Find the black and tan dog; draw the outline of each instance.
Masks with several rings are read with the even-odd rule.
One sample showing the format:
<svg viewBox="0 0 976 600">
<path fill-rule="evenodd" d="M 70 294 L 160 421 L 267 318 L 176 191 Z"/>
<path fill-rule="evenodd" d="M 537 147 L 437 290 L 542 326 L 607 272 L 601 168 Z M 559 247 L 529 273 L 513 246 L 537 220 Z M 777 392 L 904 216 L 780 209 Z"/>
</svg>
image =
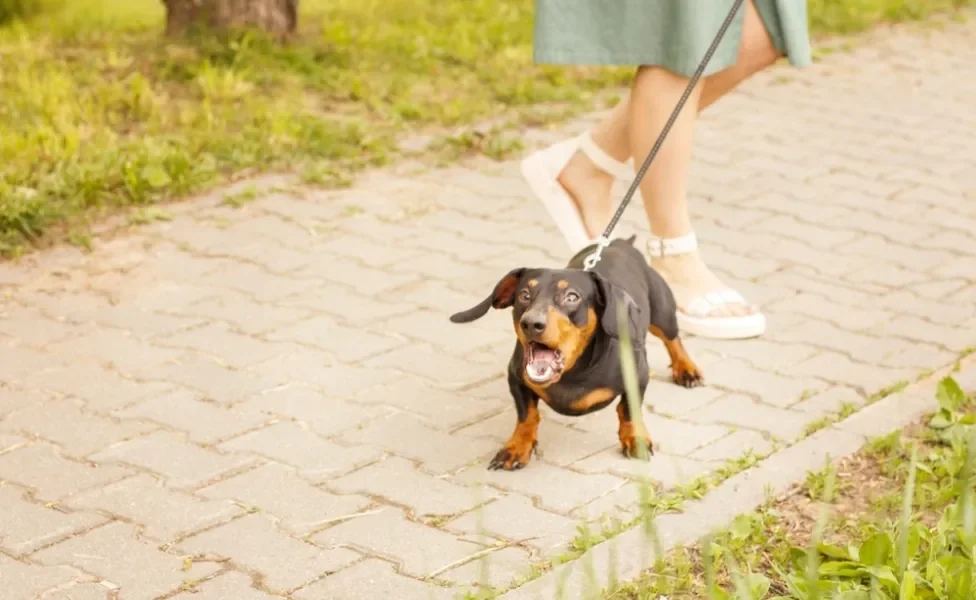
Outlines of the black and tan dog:
<svg viewBox="0 0 976 600">
<path fill-rule="evenodd" d="M 513 307 L 513 322 L 518 339 L 508 369 L 508 384 L 516 405 L 518 422 L 510 439 L 489 464 L 490 469 L 516 470 L 527 464 L 537 444 L 540 398 L 560 415 L 579 416 L 605 408 L 625 392 L 621 368 L 618 323 L 618 306 L 626 306 L 634 359 L 638 369 L 640 405 L 650 378 L 644 341 L 647 330 L 663 342 L 669 354 L 674 382 L 687 388 L 701 384 L 701 374 L 685 350 L 678 334 L 675 300 L 672 291 L 660 275 L 649 267 L 631 239 L 616 239 L 604 250 L 601 261 L 590 271 L 583 271 L 583 259 L 593 251 L 594 245 L 579 252 L 564 269 L 515 269 L 502 278 L 483 302 L 450 318 L 453 323 L 466 323 L 484 316 L 490 308 L 501 309 Z M 618 403 L 619 437 L 624 455 L 636 457 L 642 444 L 652 453 L 653 445 L 641 419 L 633 422 L 626 399 Z"/>
</svg>

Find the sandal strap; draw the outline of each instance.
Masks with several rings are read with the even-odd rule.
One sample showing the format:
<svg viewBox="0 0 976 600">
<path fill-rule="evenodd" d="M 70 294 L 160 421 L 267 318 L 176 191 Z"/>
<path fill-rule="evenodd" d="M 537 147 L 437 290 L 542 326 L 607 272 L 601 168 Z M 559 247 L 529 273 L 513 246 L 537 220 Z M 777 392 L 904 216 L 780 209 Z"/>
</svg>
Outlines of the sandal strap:
<svg viewBox="0 0 976 600">
<path fill-rule="evenodd" d="M 723 290 L 711 292 L 693 298 L 687 305 L 686 314 L 703 317 L 708 316 L 713 310 L 729 304 L 745 304 L 745 300 L 737 291 L 730 289 L 723 289 Z"/>
<path fill-rule="evenodd" d="M 673 238 L 664 238 L 652 237 L 647 240 L 647 252 L 652 257 L 658 257 L 671 256 L 691 253 L 698 249 L 697 235 L 693 232 L 684 236 Z"/>
<path fill-rule="evenodd" d="M 580 135 L 578 140 L 580 149 L 598 168 L 620 180 L 626 181 L 633 179 L 634 173 L 631 167 L 614 159 L 595 143 L 588 131 Z"/>
</svg>

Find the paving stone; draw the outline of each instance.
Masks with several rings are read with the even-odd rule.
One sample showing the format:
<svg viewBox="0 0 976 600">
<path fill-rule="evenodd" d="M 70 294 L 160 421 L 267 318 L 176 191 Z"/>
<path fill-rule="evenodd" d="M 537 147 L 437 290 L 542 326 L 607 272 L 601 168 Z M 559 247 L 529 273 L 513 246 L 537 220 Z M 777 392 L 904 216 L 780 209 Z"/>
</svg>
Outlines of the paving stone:
<svg viewBox="0 0 976 600">
<path fill-rule="evenodd" d="M 818 376 L 840 384 L 851 386 L 860 390 L 864 395 L 869 396 L 898 381 L 906 381 L 914 379 L 918 373 L 913 369 L 899 369 L 875 366 L 863 363 L 855 363 L 842 354 L 831 352 L 823 352 L 794 368 L 793 372 L 799 375 Z"/>
<path fill-rule="evenodd" d="M 345 434 L 342 439 L 351 443 L 385 449 L 399 456 L 419 460 L 426 471 L 441 473 L 452 471 L 471 463 L 485 460 L 498 451 L 497 444 L 488 440 L 478 440 L 450 435 L 431 429 L 413 416 L 399 414 L 372 423 L 364 428 Z"/>
<path fill-rule="evenodd" d="M 77 583 L 66 588 L 61 588 L 56 592 L 44 596 L 45 600 L 49 598 L 52 600 L 112 600 L 111 594 L 111 590 L 100 582 L 87 582 L 85 583 Z"/>
<path fill-rule="evenodd" d="M 183 310 L 187 314 L 229 324 L 235 329 L 249 335 L 257 335 L 307 317 L 310 312 L 305 309 L 282 306 L 280 301 L 273 306 L 263 305 L 239 295 L 229 294 L 223 297 L 207 298 Z"/>
<path fill-rule="evenodd" d="M 322 438 L 293 422 L 279 422 L 221 444 L 220 448 L 225 451 L 240 453 L 249 452 L 291 465 L 299 469 L 303 477 L 314 480 L 321 480 L 335 476 L 376 460 L 382 455 L 382 451 L 365 446 L 342 446 Z"/>
<path fill-rule="evenodd" d="M 543 421 L 540 425 L 539 432 L 539 455 L 547 462 L 560 466 L 568 466 L 579 460 L 607 449 L 619 447 L 619 440 L 608 432 L 581 432 L 559 424 L 547 421 Z"/>
<path fill-rule="evenodd" d="M 174 332 L 192 327 L 202 322 L 199 318 L 174 316 L 151 311 L 134 306 L 116 306 L 100 309 L 90 313 L 83 313 L 74 317 L 98 324 L 100 326 L 121 329 L 139 339 L 147 339 L 157 335 Z"/>
<path fill-rule="evenodd" d="M 742 457 L 749 452 L 756 456 L 763 456 L 773 451 L 773 445 L 758 432 L 747 430 L 739 430 L 698 450 L 691 454 L 690 458 L 702 461 L 710 461 L 723 462 L 729 460 L 734 460 Z"/>
<path fill-rule="evenodd" d="M 487 327 L 477 322 L 460 326 L 449 322 L 443 312 L 427 310 L 422 310 L 383 321 L 382 329 L 409 337 L 445 350 L 449 353 L 465 353 L 477 348 L 503 343 L 510 350 L 514 338 L 510 317 L 505 319 L 504 327 L 497 327 L 498 323 L 497 318 Z M 459 304 L 454 308 L 454 312 L 465 309 L 467 304 Z"/>
<path fill-rule="evenodd" d="M 444 572 L 439 575 L 439 579 L 450 581 L 464 589 L 470 589 L 476 586 L 480 586 L 490 589 L 506 589 L 518 579 L 525 576 L 531 568 L 530 554 L 525 550 L 513 547 L 506 547 L 493 551 L 486 555 Z"/>
<path fill-rule="evenodd" d="M 183 557 L 178 554 L 160 551 L 153 545 L 138 538 L 136 526 L 115 522 L 98 528 L 36 553 L 33 558 L 46 565 L 71 565 L 102 578 L 118 586 L 120 596 L 135 599 L 151 599 L 174 590 L 186 582 L 197 580 L 213 572 L 217 567 L 215 563 L 193 562 L 187 570 Z"/>
<path fill-rule="evenodd" d="M 272 302 L 314 286 L 316 282 L 302 278 L 300 271 L 288 277 L 273 274 L 259 267 L 248 264 L 237 263 L 208 275 L 207 283 L 215 287 L 231 289 L 244 294 L 261 303 Z"/>
<path fill-rule="evenodd" d="M 664 381 L 657 379 L 651 379 L 645 393 L 644 405 L 649 407 L 656 413 L 673 417 L 682 417 L 700 410 L 708 404 L 725 394 L 726 392 L 707 385 L 708 379 L 705 386 L 687 389 L 678 387 L 670 381 Z M 708 372 L 704 376 L 708 378 Z"/>
<path fill-rule="evenodd" d="M 287 345 L 275 344 L 233 332 L 224 326 L 213 324 L 165 337 L 157 338 L 157 343 L 164 346 L 194 350 L 214 357 L 230 367 L 240 369 L 269 359 L 288 350 Z"/>
<path fill-rule="evenodd" d="M 68 584 L 82 577 L 67 567 L 47 567 L 18 561 L 4 554 L 0 554 L 0 580 L 3 584 L 3 589 L 6 597 L 13 599 L 18 598 L 39 598 L 43 592 Z"/>
<path fill-rule="evenodd" d="M 0 381 L 9 382 L 19 381 L 29 375 L 58 366 L 65 361 L 57 357 L 47 353 L 20 346 L 10 346 L 0 337 Z"/>
<path fill-rule="evenodd" d="M 528 498 L 515 495 L 506 495 L 461 516 L 445 524 L 446 528 L 473 536 L 488 534 L 505 540 L 543 549 L 549 549 L 563 545 L 575 536 L 577 522 L 564 516 L 535 508 Z"/>
<path fill-rule="evenodd" d="M 116 413 L 118 417 L 126 419 L 137 419 L 154 422 L 186 433 L 191 440 L 201 443 L 213 443 L 242 433 L 255 428 L 269 421 L 271 417 L 250 410 L 240 405 L 227 408 L 215 403 L 202 401 L 203 393 L 184 390 L 174 392 L 141 402 L 132 407 Z"/>
<path fill-rule="evenodd" d="M 501 402 L 482 398 L 474 395 L 469 391 L 454 392 L 438 389 L 416 378 L 401 377 L 394 381 L 375 388 L 364 391 L 350 401 L 356 405 L 365 405 L 390 408 L 402 411 L 407 411 L 422 418 L 423 422 L 435 429 L 450 431 L 465 425 L 478 422 L 495 413 L 506 408 L 511 410 L 511 399 Z M 335 418 L 330 411 L 329 420 Z M 337 420 L 342 421 L 341 415 Z"/>
<path fill-rule="evenodd" d="M 459 357 L 441 352 L 429 347 L 415 345 L 395 350 L 367 360 L 362 365 L 372 370 L 385 370 L 392 369 L 418 376 L 437 383 L 442 388 L 456 387 L 492 377 L 504 372 L 506 363 L 502 360 L 496 365 L 485 365 L 466 361 Z"/>
<path fill-rule="evenodd" d="M 268 464 L 199 490 L 198 494 L 205 497 L 232 500 L 258 508 L 264 513 L 276 519 L 278 527 L 299 535 L 305 535 L 318 526 L 356 514 L 370 505 L 371 501 L 367 498 L 354 494 L 337 495 L 311 485 L 288 468 L 277 464 Z"/>
<path fill-rule="evenodd" d="M 396 374 L 390 371 L 371 368 L 342 365 L 336 365 L 323 353 L 315 351 L 304 351 L 280 356 L 256 366 L 251 370 L 257 374 L 281 385 L 296 384 L 305 384 L 322 389 L 327 394 L 340 398 L 347 397 L 368 388 L 380 385 L 396 379 Z"/>
<path fill-rule="evenodd" d="M 361 600 L 365 598 L 394 598 L 398 600 L 451 600 L 455 597 L 452 591 L 433 584 L 425 583 L 397 573 L 392 564 L 374 558 L 370 558 L 320 580 L 294 594 L 295 598 L 303 600 Z"/>
<path fill-rule="evenodd" d="M 322 261 L 316 262 L 296 272 L 294 275 L 310 285 L 320 284 L 324 281 L 332 281 L 339 284 L 351 286 L 357 293 L 366 296 L 378 296 L 388 291 L 422 279 L 417 273 L 395 272 L 371 268 L 352 260 L 344 258 L 332 258 Z M 288 294 L 281 295 L 291 295 L 294 290 L 289 290 Z"/>
<path fill-rule="evenodd" d="M 0 540 L 0 548 L 13 555 L 23 555 L 79 532 L 105 522 L 107 520 L 91 513 L 66 513 L 55 507 L 46 507 L 40 504 L 30 502 L 25 495 L 25 490 L 8 486 L 0 487 L 0 503 L 4 508 L 0 513 L 0 531 L 4 532 Z"/>
<path fill-rule="evenodd" d="M 236 564 L 261 575 L 268 590 L 281 594 L 305 585 L 327 573 L 334 572 L 358 560 L 359 554 L 343 548 L 318 548 L 306 542 L 278 533 L 270 519 L 262 515 L 252 514 L 189 538 L 179 544 L 182 549 L 199 555 L 229 558 Z"/>
<path fill-rule="evenodd" d="M 11 414 L 0 424 L 0 428 L 13 432 L 26 432 L 57 443 L 66 455 L 82 457 L 97 451 L 112 444 L 132 438 L 148 431 L 154 427 L 148 424 L 117 422 L 111 418 L 98 416 L 82 412 L 78 403 L 68 400 L 53 400 L 48 402 L 38 403 Z"/>
<path fill-rule="evenodd" d="M 257 374 L 231 369 L 221 365 L 212 358 L 200 354 L 188 353 L 172 363 L 139 371 L 135 374 L 142 379 L 160 382 L 167 382 L 203 392 L 206 399 L 223 404 L 232 404 L 276 386 L 276 382 Z"/>
<path fill-rule="evenodd" d="M 709 413 L 705 410 L 687 417 L 701 422 L 674 419 L 651 412 L 645 404 L 643 418 L 646 426 L 657 451 L 675 455 L 686 455 L 699 447 L 726 435 L 729 431 L 729 427 L 704 421 L 698 416 Z M 608 440 L 618 440 L 617 431 L 619 420 L 615 410 L 604 409 L 581 418 L 577 427 L 585 430 L 606 435 Z"/>
<path fill-rule="evenodd" d="M 20 436 L 9 434 L 0 433 L 0 454 L 4 453 L 16 447 L 24 446 L 28 444 L 28 440 L 25 438 Z"/>
<path fill-rule="evenodd" d="M 348 327 L 338 324 L 334 318 L 323 316 L 318 316 L 298 322 L 275 329 L 266 336 L 272 340 L 300 343 L 315 347 L 335 355 L 342 355 L 342 362 L 353 363 L 390 350 L 404 344 L 402 339 L 369 331 L 361 327 Z"/>
<path fill-rule="evenodd" d="M 141 474 L 71 497 L 66 504 L 77 510 L 100 511 L 112 515 L 117 515 L 145 527 L 144 535 L 162 542 L 170 542 L 184 535 L 228 519 L 242 512 L 241 508 L 230 503 L 202 499 L 183 492 L 170 490 L 150 475 Z"/>
<path fill-rule="evenodd" d="M 162 364 L 177 358 L 180 353 L 176 349 L 161 348 L 117 330 L 103 329 L 91 334 L 50 345 L 49 350 L 54 354 L 67 360 L 77 360 L 77 357 L 83 356 L 101 363 L 113 365 L 122 372 L 129 373 L 139 369 Z"/>
<path fill-rule="evenodd" d="M 92 456 L 92 460 L 102 463 L 119 463 L 135 465 L 159 474 L 166 479 L 166 485 L 171 488 L 184 488 L 198 486 L 218 477 L 252 464 L 256 459 L 241 455 L 227 455 L 204 449 L 188 441 L 184 441 L 180 435 L 168 432 L 159 431 L 142 438 L 127 441 Z"/>
<path fill-rule="evenodd" d="M 755 369 L 745 362 L 734 359 L 726 359 L 719 364 L 713 366 L 709 371 L 709 382 L 724 388 L 753 395 L 763 402 L 774 406 L 785 407 L 793 403 L 800 397 L 827 387 L 823 382 L 809 377 L 798 377 L 793 374 L 789 377 Z"/>
<path fill-rule="evenodd" d="M 55 501 L 80 491 L 99 486 L 118 480 L 132 473 L 129 469 L 108 465 L 94 466 L 89 464 L 76 462 L 60 457 L 52 446 L 41 444 L 33 444 L 0 454 L 0 479 L 36 490 L 38 500 Z"/>
<path fill-rule="evenodd" d="M 398 292 L 394 302 L 386 302 L 373 298 L 364 296 L 334 284 L 329 284 L 322 287 L 316 287 L 278 301 L 275 306 L 275 313 L 280 312 L 283 307 L 295 307 L 316 312 L 325 312 L 340 322 L 357 325 L 368 325 L 388 317 L 413 311 L 415 307 Z M 290 324 L 300 319 L 291 319 Z"/>
<path fill-rule="evenodd" d="M 485 548 L 474 543 L 457 540 L 454 536 L 434 528 L 406 520 L 401 512 L 395 509 L 387 508 L 381 512 L 349 520 L 321 532 L 312 538 L 313 542 L 322 546 L 341 545 L 358 549 L 395 562 L 400 573 L 413 577 L 422 578 L 443 568 L 482 552 Z"/>
<path fill-rule="evenodd" d="M 763 431 L 783 440 L 793 440 L 803 432 L 808 419 L 806 414 L 796 411 L 769 406 L 742 395 L 731 394 L 720 399 L 708 407 L 708 411 L 693 418 L 705 423 L 717 423 Z"/>
<path fill-rule="evenodd" d="M 192 590 L 173 596 L 174 600 L 274 600 L 279 597 L 268 594 L 253 587 L 251 578 L 245 574 L 231 571 L 217 576 L 196 586 Z"/>
<path fill-rule="evenodd" d="M 824 416 L 839 413 L 847 405 L 862 406 L 866 400 L 851 388 L 840 386 L 834 386 L 810 397 L 799 401 L 789 408 L 809 413 L 815 416 Z"/>
<path fill-rule="evenodd" d="M 329 488 L 342 493 L 360 493 L 389 500 L 398 505 L 408 507 L 416 516 L 456 514 L 467 510 L 491 497 L 478 494 L 474 490 L 419 472 L 410 461 L 397 457 L 389 457 L 379 462 L 329 482 Z"/>
<path fill-rule="evenodd" d="M 316 433 L 326 438 L 342 432 L 353 429 L 382 414 L 390 409 L 364 407 L 355 402 L 342 400 L 328 396 L 319 391 L 304 385 L 292 385 L 271 390 L 248 401 L 241 407 L 270 415 L 275 415 L 295 419 L 306 423 Z"/>
<path fill-rule="evenodd" d="M 117 408 L 131 404 L 142 399 L 171 389 L 171 384 L 163 382 L 140 382 L 124 378 L 110 370 L 89 364 L 77 364 L 56 368 L 42 373 L 38 373 L 25 379 L 24 384 L 33 389 L 43 389 L 57 392 L 84 400 L 86 407 L 92 410 L 108 412 Z"/>
<path fill-rule="evenodd" d="M 516 472 L 498 471 L 490 471 L 479 465 L 467 469 L 455 476 L 456 480 L 469 485 L 484 484 L 539 499 L 539 507 L 563 513 L 567 513 L 574 508 L 617 488 L 624 483 L 623 479 L 605 474 L 587 475 L 548 465 L 540 461 L 532 461 L 528 466 Z"/>
<path fill-rule="evenodd" d="M 701 462 L 693 453 L 691 458 L 676 456 L 657 451 L 646 461 L 623 456 L 618 446 L 604 451 L 573 464 L 571 468 L 577 471 L 594 474 L 607 473 L 643 481 L 650 480 L 664 489 L 669 489 L 692 481 L 697 477 L 720 465 L 720 463 Z"/>
</svg>

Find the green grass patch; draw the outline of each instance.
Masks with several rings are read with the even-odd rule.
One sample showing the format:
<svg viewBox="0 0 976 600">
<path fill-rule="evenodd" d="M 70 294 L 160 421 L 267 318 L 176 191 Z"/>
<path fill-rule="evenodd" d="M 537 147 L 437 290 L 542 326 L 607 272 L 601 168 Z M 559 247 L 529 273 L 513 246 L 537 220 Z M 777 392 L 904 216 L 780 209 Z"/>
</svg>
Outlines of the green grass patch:
<svg viewBox="0 0 976 600">
<path fill-rule="evenodd" d="M 601 93 L 627 83 L 631 70 L 533 66 L 531 58 L 533 0 L 469 0 L 432 3 L 418 0 L 302 0 L 301 36 L 282 46 L 254 33 L 176 43 L 162 38 L 163 6 L 159 0 L 0 0 L 0 97 L 0 256 L 12 256 L 52 239 L 70 238 L 89 245 L 85 231 L 85 222 L 124 207 L 144 207 L 181 197 L 224 181 L 261 171 L 286 170 L 300 172 L 307 183 L 344 186 L 361 167 L 386 164 L 402 154 L 396 139 L 406 133 L 431 136 L 435 144 L 425 155 L 436 162 L 474 151 L 502 159 L 523 147 L 511 131 L 525 125 L 564 119 L 594 107 Z M 923 17 L 931 12 L 967 4 L 974 0 L 860 1 L 811 1 L 811 23 L 816 33 L 854 31 L 879 21 Z M 490 117 L 504 124 L 487 132 L 469 127 Z"/>
<path fill-rule="evenodd" d="M 662 595 L 670 599 L 803 600 L 976 599 L 976 470 L 976 407 L 951 378 L 944 378 L 937 388 L 940 410 L 921 423 L 876 440 L 857 455 L 808 476 L 806 482 L 782 498 L 771 501 L 760 511 L 737 517 L 730 527 L 689 548 L 678 548 L 639 581 L 601 594 L 607 600 L 658 600 Z"/>
</svg>

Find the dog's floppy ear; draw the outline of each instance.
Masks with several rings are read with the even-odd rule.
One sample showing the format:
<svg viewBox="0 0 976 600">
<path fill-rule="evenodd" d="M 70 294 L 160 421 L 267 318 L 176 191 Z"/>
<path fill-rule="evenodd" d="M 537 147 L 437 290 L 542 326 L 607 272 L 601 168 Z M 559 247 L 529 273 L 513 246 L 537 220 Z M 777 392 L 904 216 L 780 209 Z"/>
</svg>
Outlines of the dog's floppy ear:
<svg viewBox="0 0 976 600">
<path fill-rule="evenodd" d="M 610 283 L 607 279 L 596 273 L 589 272 L 595 284 L 597 291 L 600 324 L 606 334 L 614 338 L 618 338 L 620 331 L 618 320 L 618 309 L 625 306 L 629 324 L 633 327 L 636 320 L 638 306 L 631 296 L 620 288 Z M 632 339 L 635 332 L 631 331 Z"/>
<path fill-rule="evenodd" d="M 505 275 L 496 285 L 492 293 L 487 296 L 484 300 L 472 308 L 455 314 L 450 317 L 451 322 L 458 323 L 466 323 L 477 319 L 485 315 L 489 308 L 502 309 L 510 307 L 514 302 L 516 287 L 526 268 L 517 268 Z"/>
</svg>

